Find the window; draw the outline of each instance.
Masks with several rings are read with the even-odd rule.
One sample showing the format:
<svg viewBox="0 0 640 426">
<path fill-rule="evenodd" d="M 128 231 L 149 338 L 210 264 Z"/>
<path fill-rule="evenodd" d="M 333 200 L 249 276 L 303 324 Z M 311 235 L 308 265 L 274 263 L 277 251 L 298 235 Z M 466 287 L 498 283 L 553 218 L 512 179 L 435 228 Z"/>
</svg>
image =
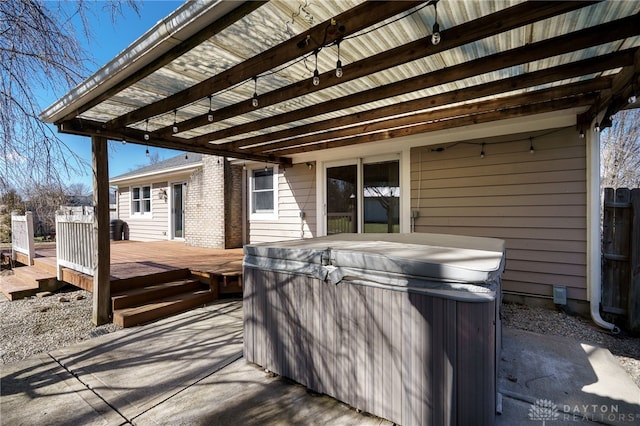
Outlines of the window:
<svg viewBox="0 0 640 426">
<path fill-rule="evenodd" d="M 132 203 L 131 207 L 132 215 L 143 215 L 151 213 L 151 186 L 144 186 L 140 187 L 132 187 Z"/>
<path fill-rule="evenodd" d="M 276 179 L 277 175 L 273 167 L 268 168 L 254 169 L 251 175 L 251 214 L 253 219 L 271 219 L 277 217 L 277 208 L 276 193 L 277 183 Z"/>
</svg>

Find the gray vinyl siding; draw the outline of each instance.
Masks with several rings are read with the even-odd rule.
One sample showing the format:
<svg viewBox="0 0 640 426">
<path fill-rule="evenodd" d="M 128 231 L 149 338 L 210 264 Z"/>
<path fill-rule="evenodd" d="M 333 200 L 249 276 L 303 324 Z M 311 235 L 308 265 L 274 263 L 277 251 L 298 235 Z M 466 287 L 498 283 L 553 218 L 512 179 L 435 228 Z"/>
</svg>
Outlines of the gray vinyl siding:
<svg viewBox="0 0 640 426">
<path fill-rule="evenodd" d="M 586 145 L 573 128 L 546 131 L 535 134 L 515 135 L 450 144 L 414 148 L 411 152 L 411 209 L 420 211 L 415 223 L 415 231 L 494 237 L 506 240 L 507 253 L 506 270 L 503 277 L 503 289 L 507 291 L 547 296 L 552 296 L 552 285 L 566 286 L 569 299 L 587 300 L 586 287 Z M 530 136 L 534 136 L 533 143 L 535 153 L 529 154 Z M 480 157 L 483 141 L 485 157 Z"/>
<path fill-rule="evenodd" d="M 118 204 L 119 218 L 128 224 L 129 232 L 129 239 L 135 241 L 156 241 L 168 239 L 169 229 L 169 201 L 160 197 L 160 192 L 163 188 L 170 196 L 170 190 L 167 182 L 159 182 L 151 184 L 147 183 L 121 187 L 118 191 L 119 193 Z M 142 217 L 131 214 L 131 188 L 151 185 L 151 216 L 147 217 Z"/>
<path fill-rule="evenodd" d="M 273 220 L 249 220 L 249 243 L 255 243 L 316 237 L 316 198 L 315 167 L 310 168 L 305 164 L 297 164 L 283 171 L 281 167 L 278 171 L 278 218 Z M 304 221 L 299 217 L 300 210 L 305 213 Z"/>
</svg>

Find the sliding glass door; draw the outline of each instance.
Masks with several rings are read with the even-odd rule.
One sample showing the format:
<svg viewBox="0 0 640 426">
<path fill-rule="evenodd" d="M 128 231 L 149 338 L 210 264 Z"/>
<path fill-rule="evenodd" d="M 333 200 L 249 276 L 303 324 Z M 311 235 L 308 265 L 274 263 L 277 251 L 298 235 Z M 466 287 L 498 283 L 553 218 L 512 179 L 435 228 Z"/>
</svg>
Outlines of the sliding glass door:
<svg viewBox="0 0 640 426">
<path fill-rule="evenodd" d="M 344 163 L 326 168 L 326 234 L 367 232 L 388 233 L 396 233 L 400 231 L 399 215 L 400 195 L 400 175 L 399 160 L 381 161 L 354 160 L 354 164 Z"/>
<path fill-rule="evenodd" d="M 327 221 L 326 225 L 327 235 L 342 233 L 353 233 L 357 232 L 357 213 L 358 209 L 357 178 L 357 164 L 327 168 L 326 193 L 326 205 Z"/>
</svg>

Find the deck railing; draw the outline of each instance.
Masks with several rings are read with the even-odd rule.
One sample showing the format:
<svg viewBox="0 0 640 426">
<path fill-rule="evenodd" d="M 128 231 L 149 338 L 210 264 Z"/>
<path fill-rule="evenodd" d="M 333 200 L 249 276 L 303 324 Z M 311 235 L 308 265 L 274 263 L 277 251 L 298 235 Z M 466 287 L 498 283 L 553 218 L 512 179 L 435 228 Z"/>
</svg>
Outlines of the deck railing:
<svg viewBox="0 0 640 426">
<path fill-rule="evenodd" d="M 27 256 L 28 260 L 28 265 L 32 265 L 35 254 L 35 252 L 33 218 L 32 212 L 26 212 L 26 215 L 18 215 L 12 212 L 11 219 L 12 258 L 15 262 L 16 258 L 16 253 L 21 253 Z"/>
<path fill-rule="evenodd" d="M 56 216 L 56 247 L 57 259 L 58 279 L 62 280 L 61 272 L 63 267 L 69 268 L 92 276 L 94 269 L 93 248 L 95 243 L 93 229 L 93 213 L 82 214 L 75 212 L 69 212 L 63 213 L 59 212 Z"/>
</svg>

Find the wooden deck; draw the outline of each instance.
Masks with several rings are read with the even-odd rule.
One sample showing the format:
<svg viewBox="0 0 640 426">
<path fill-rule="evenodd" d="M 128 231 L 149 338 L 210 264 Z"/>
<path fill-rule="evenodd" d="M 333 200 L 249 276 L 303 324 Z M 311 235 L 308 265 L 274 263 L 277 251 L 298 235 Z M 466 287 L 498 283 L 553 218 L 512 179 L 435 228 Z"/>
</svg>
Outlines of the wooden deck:
<svg viewBox="0 0 640 426">
<path fill-rule="evenodd" d="M 123 279 L 177 269 L 188 269 L 203 272 L 230 273 L 242 271 L 242 249 L 217 249 L 190 247 L 178 241 L 140 242 L 134 241 L 111 241 L 111 279 Z M 36 248 L 36 257 L 50 257 L 55 259 L 56 253 L 54 247 Z"/>
</svg>

